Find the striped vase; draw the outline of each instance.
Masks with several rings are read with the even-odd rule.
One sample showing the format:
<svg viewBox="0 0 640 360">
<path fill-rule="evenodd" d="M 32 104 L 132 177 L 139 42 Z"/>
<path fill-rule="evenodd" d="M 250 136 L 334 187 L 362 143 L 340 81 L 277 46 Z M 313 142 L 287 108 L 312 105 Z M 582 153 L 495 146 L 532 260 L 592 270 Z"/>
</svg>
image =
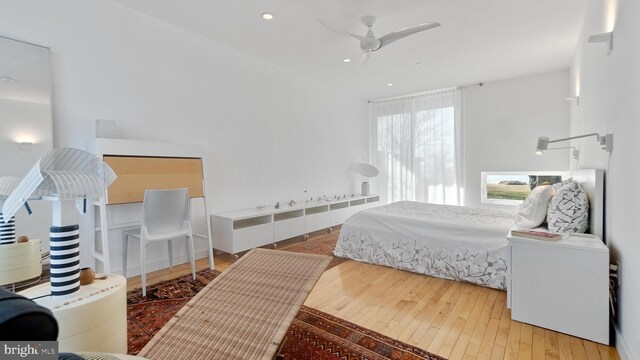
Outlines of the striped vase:
<svg viewBox="0 0 640 360">
<path fill-rule="evenodd" d="M 16 239 L 15 234 L 15 217 L 11 217 L 5 224 L 4 220 L 3 215 L 4 214 L 0 213 L 0 245 L 11 244 L 15 243 Z"/>
<path fill-rule="evenodd" d="M 51 294 L 52 297 L 60 297 L 72 294 L 79 290 L 80 285 L 79 278 L 80 267 L 79 240 L 79 225 L 69 225 L 67 226 L 51 226 L 50 231 Z"/>
</svg>

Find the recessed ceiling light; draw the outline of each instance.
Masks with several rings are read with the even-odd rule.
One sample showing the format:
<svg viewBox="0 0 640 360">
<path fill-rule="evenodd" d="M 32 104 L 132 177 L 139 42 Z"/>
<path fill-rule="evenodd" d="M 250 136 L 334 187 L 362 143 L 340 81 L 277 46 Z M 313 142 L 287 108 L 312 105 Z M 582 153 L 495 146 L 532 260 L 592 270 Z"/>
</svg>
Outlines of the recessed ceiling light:
<svg viewBox="0 0 640 360">
<path fill-rule="evenodd" d="M 418 61 L 417 63 L 416 61 L 416 65 L 419 66 L 423 64 L 422 61 Z"/>
<path fill-rule="evenodd" d="M 261 13 L 263 14 L 261 15 L 263 19 L 268 20 L 274 19 L 273 18 L 273 14 L 266 12 L 265 13 Z"/>
<path fill-rule="evenodd" d="M 349 58 L 345 58 L 344 57 L 343 62 L 347 63 L 351 62 L 351 59 Z"/>
<path fill-rule="evenodd" d="M 386 85 L 388 86 L 392 86 L 394 84 L 392 83 L 387 83 Z"/>
</svg>

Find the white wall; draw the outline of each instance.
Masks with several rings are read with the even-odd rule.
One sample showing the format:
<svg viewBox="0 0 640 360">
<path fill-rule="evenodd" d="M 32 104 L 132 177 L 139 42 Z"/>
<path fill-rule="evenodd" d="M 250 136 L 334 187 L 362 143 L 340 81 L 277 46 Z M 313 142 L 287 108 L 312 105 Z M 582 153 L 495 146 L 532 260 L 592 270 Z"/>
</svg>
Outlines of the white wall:
<svg viewBox="0 0 640 360">
<path fill-rule="evenodd" d="M 204 146 L 206 156 L 208 203 L 210 212 L 249 207 L 302 197 L 305 189 L 311 194 L 331 194 L 352 192 L 357 184 L 347 169 L 351 163 L 367 160 L 366 102 L 344 89 L 317 85 L 303 77 L 230 48 L 106 0 L 0 0 L 0 35 L 51 47 L 53 74 L 54 146 L 86 149 L 88 141 L 95 136 L 94 123 L 95 119 L 114 119 L 125 132 L 124 138 L 198 144 Z M 121 241 L 118 232 L 112 234 L 112 260 L 114 271 L 120 268 Z M 150 254 L 157 260 L 167 255 L 163 246 Z M 85 216 L 82 223 L 84 233 L 91 232 Z M 88 251 L 84 240 L 83 262 L 87 261 Z M 136 262 L 137 252 L 130 257 Z"/>
<path fill-rule="evenodd" d="M 613 152 L 609 154 L 601 150 L 592 138 L 573 143 L 582 150 L 578 167 L 606 169 L 606 204 L 605 229 L 606 239 L 612 252 L 613 261 L 620 260 L 621 283 L 618 299 L 617 327 L 619 335 L 615 343 L 623 359 L 640 359 L 640 247 L 638 225 L 640 194 L 636 191 L 640 170 L 638 163 L 638 144 L 640 133 L 640 2 L 633 0 L 590 0 L 571 69 L 571 92 L 580 96 L 580 105 L 571 107 L 571 135 L 580 135 L 593 132 L 614 134 Z M 608 57 L 606 44 L 587 44 L 588 36 L 614 30 L 614 50 Z"/>
<path fill-rule="evenodd" d="M 481 171 L 567 170 L 569 167 L 568 150 L 549 151 L 543 156 L 534 155 L 538 136 L 548 136 L 553 139 L 567 136 L 569 132 L 569 105 L 565 98 L 569 95 L 569 74 L 567 70 L 495 82 L 486 83 L 482 86 L 475 86 L 467 88 L 464 95 L 464 143 L 465 165 L 464 170 L 465 182 L 465 206 L 480 206 Z"/>
</svg>

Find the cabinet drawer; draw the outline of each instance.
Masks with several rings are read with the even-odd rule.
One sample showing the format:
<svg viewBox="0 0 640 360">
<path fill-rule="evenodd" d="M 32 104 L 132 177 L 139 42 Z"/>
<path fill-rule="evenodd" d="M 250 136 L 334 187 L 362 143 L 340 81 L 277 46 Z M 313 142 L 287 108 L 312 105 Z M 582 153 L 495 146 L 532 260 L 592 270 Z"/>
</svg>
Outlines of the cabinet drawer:
<svg viewBox="0 0 640 360">
<path fill-rule="evenodd" d="M 337 225 L 339 224 L 343 224 L 347 218 L 351 215 L 351 211 L 348 207 L 346 208 L 342 208 L 335 210 L 331 210 L 330 215 L 331 215 L 330 220 L 331 218 L 331 226 Z"/>
<path fill-rule="evenodd" d="M 268 223 L 244 228 L 233 231 L 233 236 L 232 253 L 236 253 L 269 244 L 274 242 L 273 239 L 273 223 Z"/>
<path fill-rule="evenodd" d="M 609 340 L 608 275 L 608 253 L 545 246 L 545 244 L 513 243 L 511 247 L 511 282 L 509 292 L 511 296 L 512 319 L 606 344 Z"/>
<path fill-rule="evenodd" d="M 306 224 L 306 231 L 307 233 L 327 228 L 331 226 L 331 221 L 330 214 L 327 210 L 326 212 L 317 213 L 313 214 L 309 214 L 305 216 Z"/>
<path fill-rule="evenodd" d="M 274 240 L 278 241 L 290 238 L 301 235 L 305 233 L 306 225 L 305 220 L 303 216 L 300 216 L 274 222 Z"/>
</svg>

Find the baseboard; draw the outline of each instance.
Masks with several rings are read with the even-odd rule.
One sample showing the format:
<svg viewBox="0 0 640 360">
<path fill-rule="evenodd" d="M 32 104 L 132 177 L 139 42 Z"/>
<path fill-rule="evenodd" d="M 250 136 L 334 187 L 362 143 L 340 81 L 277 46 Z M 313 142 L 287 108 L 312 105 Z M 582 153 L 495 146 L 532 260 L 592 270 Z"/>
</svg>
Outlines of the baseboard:
<svg viewBox="0 0 640 360">
<path fill-rule="evenodd" d="M 615 344 L 617 351 L 620 356 L 621 360 L 636 360 L 636 358 L 634 357 L 628 344 L 622 335 L 617 325 L 618 324 L 614 324 L 615 334 Z"/>
</svg>

